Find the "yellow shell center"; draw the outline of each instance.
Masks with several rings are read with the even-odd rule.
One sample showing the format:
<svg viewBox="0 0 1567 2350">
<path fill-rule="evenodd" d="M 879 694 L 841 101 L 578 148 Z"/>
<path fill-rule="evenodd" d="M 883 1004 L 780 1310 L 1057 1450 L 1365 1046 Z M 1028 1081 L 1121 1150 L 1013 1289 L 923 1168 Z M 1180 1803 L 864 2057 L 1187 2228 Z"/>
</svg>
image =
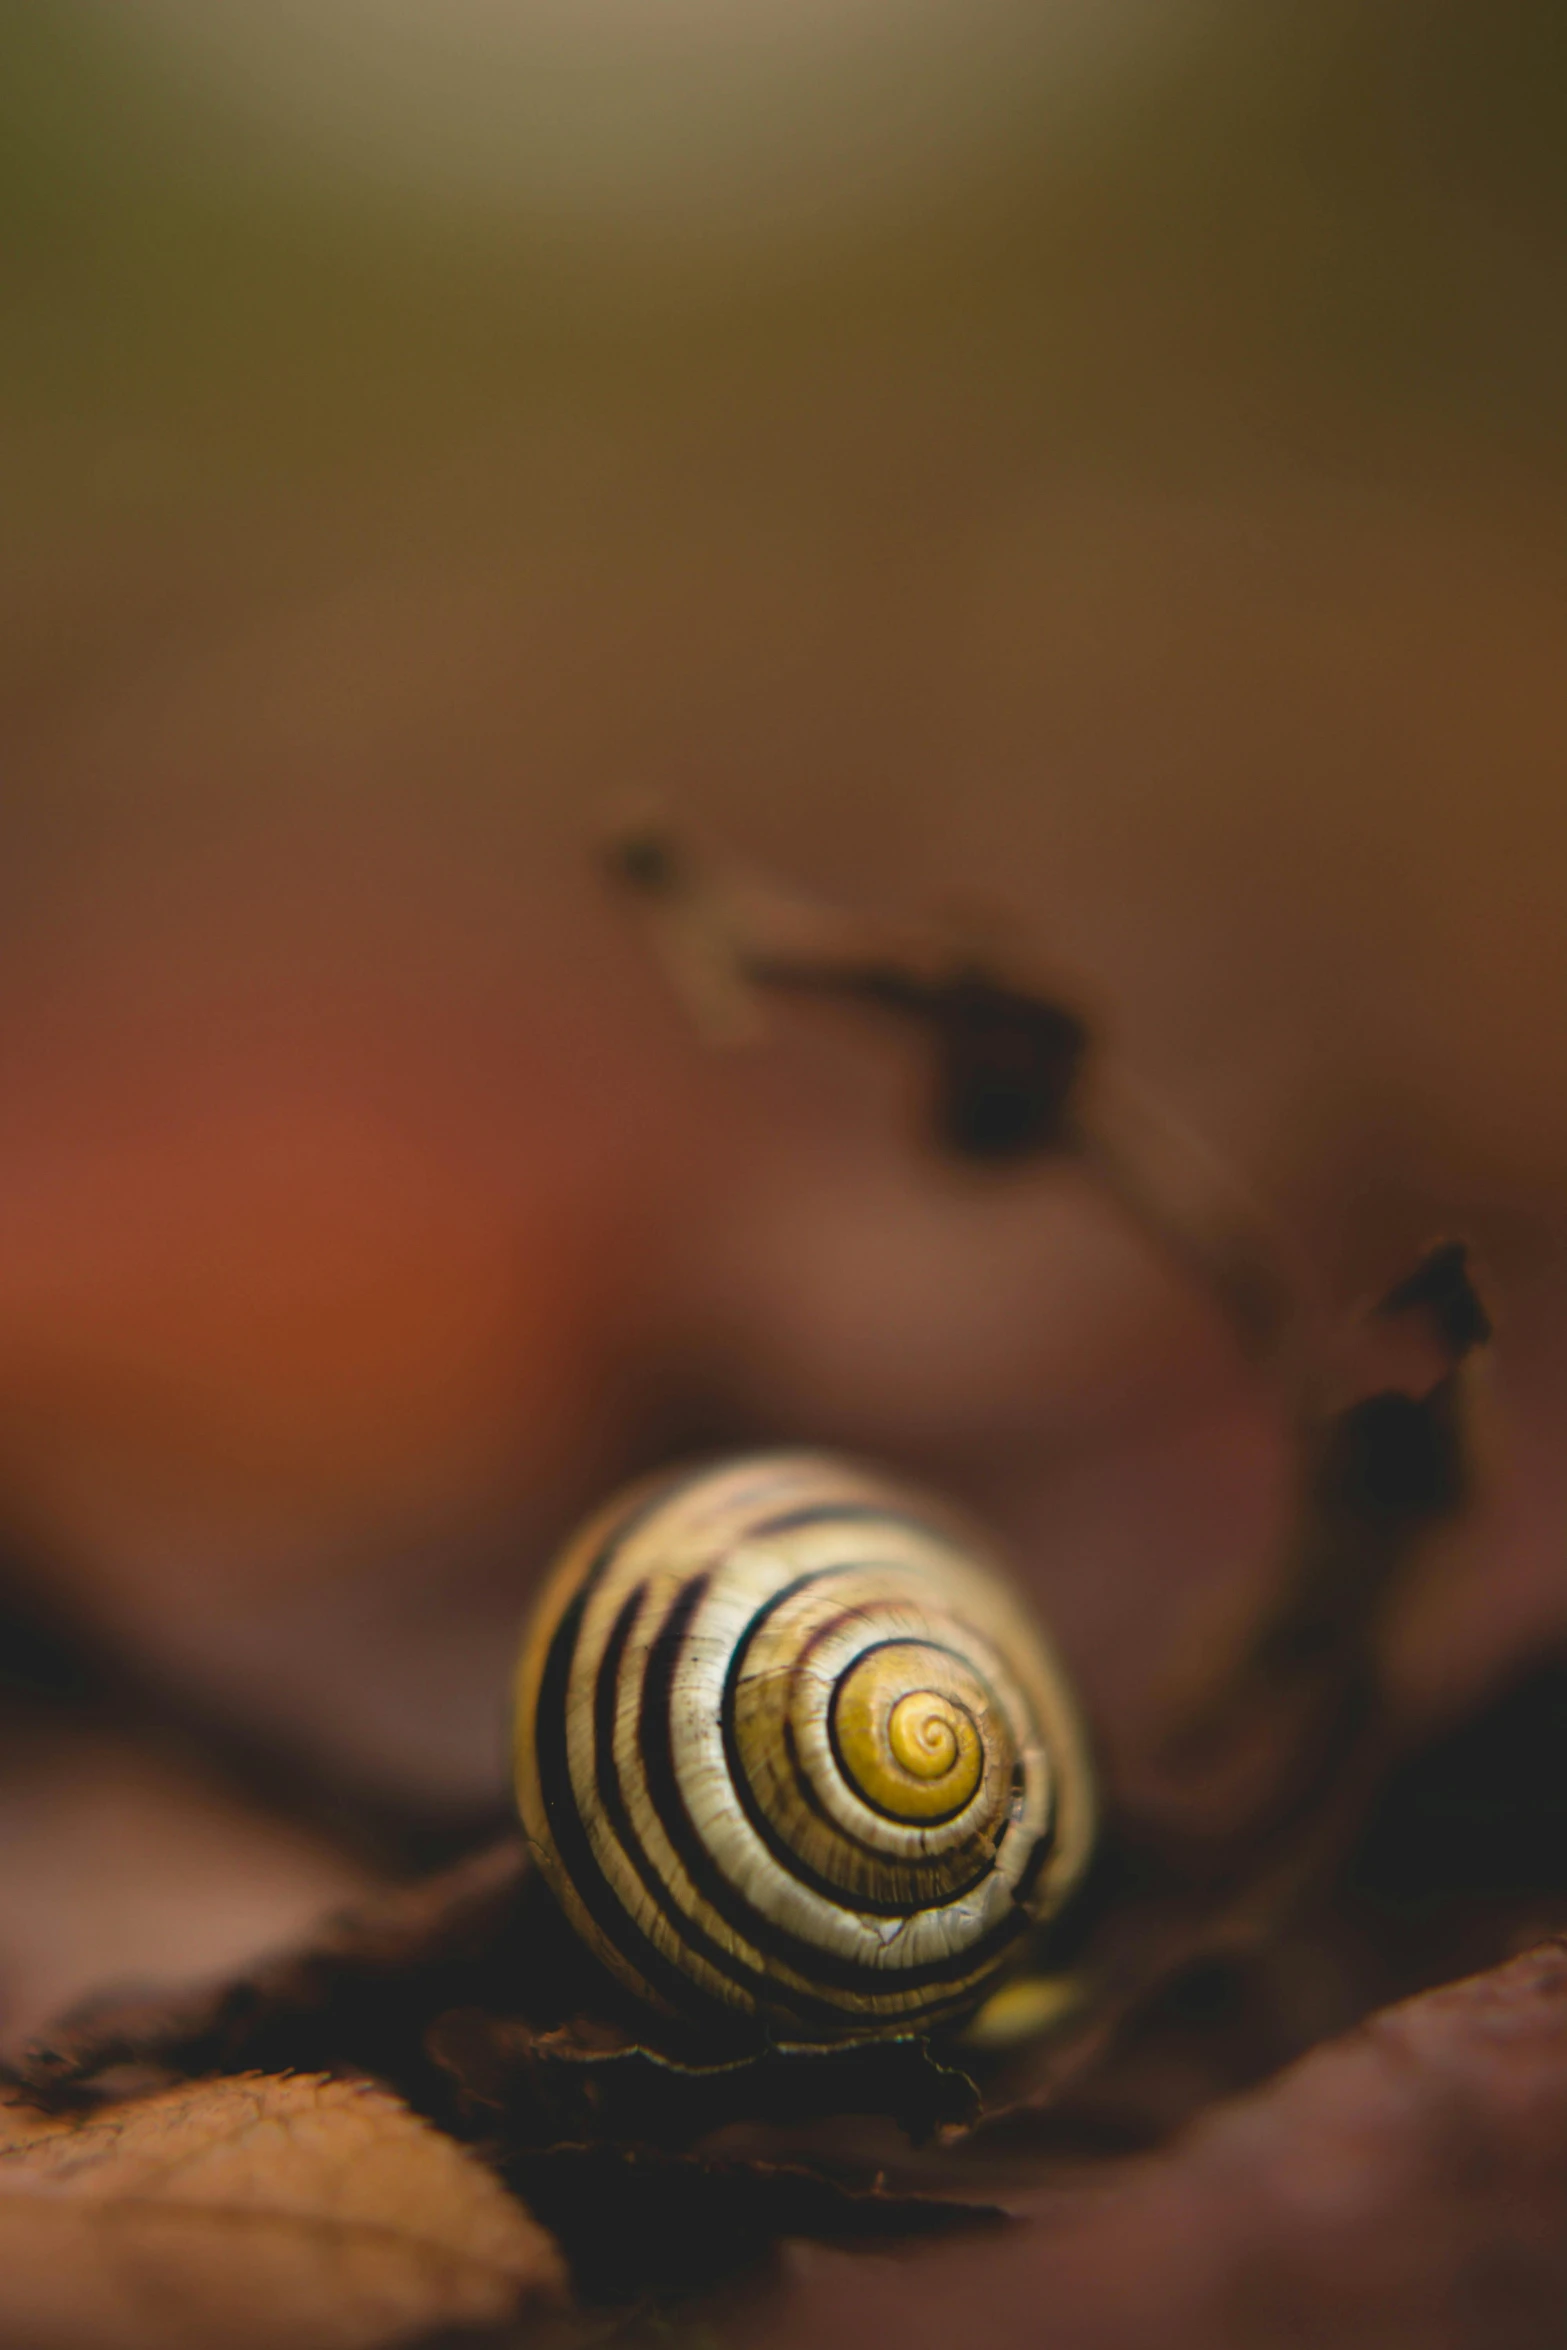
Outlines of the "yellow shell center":
<svg viewBox="0 0 1567 2350">
<path fill-rule="evenodd" d="M 832 1721 L 837 1752 L 848 1781 L 863 1799 L 889 1817 L 912 1825 L 949 1816 L 969 1804 L 980 1787 L 986 1767 L 986 1742 L 976 1716 L 986 1712 L 982 1691 L 960 1667 L 954 1675 L 942 1675 L 943 1658 L 919 1643 L 892 1643 L 865 1656 L 845 1676 L 836 1694 Z M 922 1684 L 929 1678 L 954 1677 L 964 1696 Z"/>
<path fill-rule="evenodd" d="M 943 1778 L 952 1772 L 958 1758 L 960 1739 L 957 1709 L 937 1692 L 916 1691 L 901 1699 L 892 1709 L 887 1724 L 888 1746 L 895 1761 L 917 1778 L 924 1780 Z"/>
</svg>

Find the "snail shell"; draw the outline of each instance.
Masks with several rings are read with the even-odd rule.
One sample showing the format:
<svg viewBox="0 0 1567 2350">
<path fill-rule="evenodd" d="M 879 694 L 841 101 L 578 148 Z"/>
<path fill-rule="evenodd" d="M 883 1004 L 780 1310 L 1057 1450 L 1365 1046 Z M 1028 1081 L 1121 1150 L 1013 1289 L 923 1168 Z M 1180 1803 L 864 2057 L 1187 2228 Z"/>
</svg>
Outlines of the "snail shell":
<svg viewBox="0 0 1567 2350">
<path fill-rule="evenodd" d="M 756 1454 L 635 1488 L 591 1521 L 565 1553 L 530 1626 L 518 1672 L 517 1789 L 524 1830 L 562 1907 L 597 1955 L 639 1996 L 669 2013 L 740 2011 L 794 2041 L 927 2028 L 969 2012 L 1082 1873 L 1094 1832 L 1094 1789 L 1085 1739 L 1059 1665 L 999 1568 L 969 1529 L 920 1493 L 827 1455 Z"/>
</svg>

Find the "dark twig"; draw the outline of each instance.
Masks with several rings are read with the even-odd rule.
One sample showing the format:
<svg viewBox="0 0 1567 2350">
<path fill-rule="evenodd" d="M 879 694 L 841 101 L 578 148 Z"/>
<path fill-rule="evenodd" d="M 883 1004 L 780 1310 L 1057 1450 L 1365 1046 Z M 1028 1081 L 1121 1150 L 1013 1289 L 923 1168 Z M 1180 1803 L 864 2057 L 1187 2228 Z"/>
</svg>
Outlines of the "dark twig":
<svg viewBox="0 0 1567 2350">
<path fill-rule="evenodd" d="M 647 823 L 620 833 L 606 852 L 610 871 L 642 904 L 669 972 L 703 1031 L 723 1041 L 755 1032 L 758 999 L 765 994 L 844 1004 L 896 1018 L 922 1032 L 932 1052 L 934 1137 L 945 1155 L 973 1165 L 1015 1167 L 1051 1158 L 1074 1161 L 1107 1192 L 1154 1245 L 1215 1298 L 1247 1351 L 1300 1375 L 1309 1340 L 1298 1285 L 1287 1271 L 1285 1246 L 1258 1207 L 1168 1111 L 1123 1074 L 1098 1066 L 1088 1021 L 1063 995 L 1014 981 L 934 929 L 875 922 L 814 906 L 733 870 L 707 867 L 667 827 Z"/>
</svg>

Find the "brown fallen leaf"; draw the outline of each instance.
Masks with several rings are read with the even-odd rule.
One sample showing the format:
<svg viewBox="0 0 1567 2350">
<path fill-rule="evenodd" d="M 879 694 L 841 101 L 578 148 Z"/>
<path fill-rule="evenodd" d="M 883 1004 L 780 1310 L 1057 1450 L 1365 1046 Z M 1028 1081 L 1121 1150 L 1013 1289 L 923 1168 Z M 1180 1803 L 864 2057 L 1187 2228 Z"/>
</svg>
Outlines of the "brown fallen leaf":
<svg viewBox="0 0 1567 2350">
<path fill-rule="evenodd" d="M 1543 2350 L 1562 2341 L 1567 2310 L 1567 1942 L 1552 1941 L 1487 1974 L 1420 1996 L 1306 2057 L 1266 2089 L 1215 2108 L 1163 2154 L 1075 2172 L 1067 2184 L 1030 2195 L 1031 2222 L 994 2241 L 933 2247 L 893 2265 L 807 2250 L 791 2254 L 788 2274 L 723 2313 L 725 2350 L 834 2350 L 894 2337 L 902 2350 L 943 2350 L 982 2331 L 988 2350 L 1034 2350 L 1047 2331 L 1052 2350 L 1278 2350 L 1331 2343 L 1335 2350 Z"/>
<path fill-rule="evenodd" d="M 785 2235 L 881 2238 L 974 2225 L 994 2216 L 950 2195 L 889 2193 L 869 2168 L 726 2158 L 671 2150 L 735 2118 L 892 2111 L 922 2134 L 973 2115 L 974 2085 L 916 2041 L 697 2065 L 643 2046 L 613 2017 L 589 2024 L 560 2021 L 596 1981 L 574 1940 L 561 1941 L 518 1839 L 510 1839 L 423 1883 L 376 1897 L 248 1974 L 219 1985 L 99 2004 L 60 2028 L 19 2067 L 18 2091 L 56 2110 L 55 2130 L 127 2079 L 207 2078 L 221 2095 L 239 2067 L 371 2071 L 463 2136 L 483 2133 L 487 2150 L 561 2239 L 582 2292 L 600 2302 L 708 2284 L 752 2260 Z M 506 2010 L 532 1998 L 552 2023 L 541 2028 Z M 128 2113 L 201 2091 L 169 2091 Z"/>
<path fill-rule="evenodd" d="M 171 1751 L 114 1725 L 12 1700 L 0 1715 L 0 2021 L 0 2050 L 12 2053 L 67 2008 L 129 1979 L 163 1982 L 172 1992 L 245 1966 L 260 1952 L 318 1931 L 323 1916 L 366 1893 L 366 1873 L 316 1829 L 244 1800 L 200 1768 L 200 1758 Z"/>
<path fill-rule="evenodd" d="M 969 2074 L 916 2038 L 791 2051 L 764 2044 L 743 2053 L 705 2050 L 699 2035 L 648 2046 L 649 2025 L 569 1935 L 513 1836 L 420 1883 L 377 1893 L 239 1975 L 201 1985 L 99 1998 L 62 2017 L 10 2067 L 13 2079 L 46 2104 L 77 2103 L 132 2071 L 192 2079 L 241 2071 L 346 2070 L 371 2074 L 444 2126 L 502 2128 L 507 2144 L 544 2144 L 587 2136 L 678 2146 L 736 2119 L 794 2120 L 813 2114 L 891 2113 L 914 2138 L 975 2119 L 979 2097 Z"/>
<path fill-rule="evenodd" d="M 10 2096 L 0 2108 L 0 2340 L 34 2350 L 229 2350 L 361 2350 L 446 2328 L 500 2323 L 521 2310 L 561 2313 L 566 2298 L 561 2260 L 552 2239 L 477 2160 L 371 2085 L 299 2076 L 245 2076 L 171 2091 L 84 2117 L 51 2116 Z"/>
<path fill-rule="evenodd" d="M 975 2122 L 981 2101 L 975 2081 L 921 2036 L 812 2047 L 774 2047 L 726 2061 L 685 2060 L 611 2025 L 584 2018 L 541 2032 L 523 2018 L 469 2009 L 453 2009 L 435 2019 L 425 2039 L 430 2056 L 452 2076 L 460 2111 L 503 2130 L 510 2145 L 578 2138 L 684 2147 L 736 2121 L 788 2124 L 847 2114 L 887 2116 L 916 2143 Z"/>
<path fill-rule="evenodd" d="M 339 1913 L 290 1947 L 276 1951 L 242 1973 L 207 1983 L 97 1998 L 62 2017 L 11 2068 L 19 2084 L 51 2103 L 120 2066 L 154 2067 L 185 2078 L 253 2071 L 352 2069 L 375 2074 L 418 2104 L 422 2091 L 445 2079 L 424 2057 L 427 2023 L 446 2006 L 497 1999 L 514 1990 L 521 1968 L 519 1907 L 530 1879 L 521 1838 L 509 1837 L 425 1881 L 384 1891 Z"/>
</svg>

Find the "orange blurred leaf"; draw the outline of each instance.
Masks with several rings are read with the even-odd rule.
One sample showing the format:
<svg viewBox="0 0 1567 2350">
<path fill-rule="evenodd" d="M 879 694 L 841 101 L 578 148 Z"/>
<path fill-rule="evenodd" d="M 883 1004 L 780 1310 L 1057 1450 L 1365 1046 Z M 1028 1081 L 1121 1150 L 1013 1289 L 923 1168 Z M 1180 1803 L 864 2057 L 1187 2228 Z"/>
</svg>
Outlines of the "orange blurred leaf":
<svg viewBox="0 0 1567 2350">
<path fill-rule="evenodd" d="M 443 2328 L 501 2323 L 521 2308 L 560 2310 L 565 2297 L 562 2266 L 552 2239 L 473 2157 L 373 2086 L 318 2077 L 249 2075 L 174 2090 L 82 2117 L 50 2116 L 14 2098 L 0 2105 L 0 2338 L 47 2350 L 197 2350 L 221 2340 L 230 2350 L 361 2350 Z"/>
</svg>

